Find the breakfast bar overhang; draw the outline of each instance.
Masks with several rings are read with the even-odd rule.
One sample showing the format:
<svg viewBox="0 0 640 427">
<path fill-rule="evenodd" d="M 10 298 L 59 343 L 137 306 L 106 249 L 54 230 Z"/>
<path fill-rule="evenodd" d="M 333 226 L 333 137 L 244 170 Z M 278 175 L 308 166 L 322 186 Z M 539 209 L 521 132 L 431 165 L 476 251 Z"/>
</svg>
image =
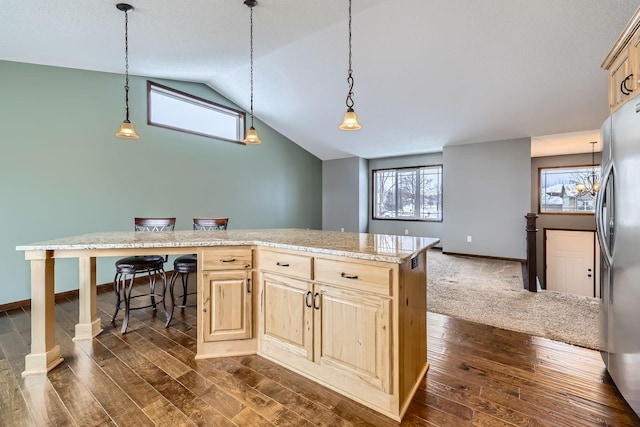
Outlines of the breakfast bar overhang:
<svg viewBox="0 0 640 427">
<path fill-rule="evenodd" d="M 79 322 L 76 326 L 74 340 L 89 340 L 103 331 L 96 309 L 96 258 L 103 257 L 156 254 L 159 248 L 169 255 L 198 254 L 197 296 L 197 359 L 257 353 L 396 420 L 400 420 L 428 367 L 426 356 L 426 250 L 440 242 L 435 238 L 294 229 L 255 230 L 95 233 L 18 246 L 31 265 L 31 353 L 26 356 L 23 376 L 46 373 L 64 361 L 55 338 L 55 261 L 59 258 L 77 258 L 79 262 Z"/>
</svg>

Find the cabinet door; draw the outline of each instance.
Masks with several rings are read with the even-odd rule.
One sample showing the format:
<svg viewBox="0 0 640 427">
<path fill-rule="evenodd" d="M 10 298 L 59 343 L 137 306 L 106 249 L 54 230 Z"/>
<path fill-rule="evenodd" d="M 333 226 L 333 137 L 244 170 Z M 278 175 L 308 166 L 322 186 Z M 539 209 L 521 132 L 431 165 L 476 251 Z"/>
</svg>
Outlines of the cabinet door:
<svg viewBox="0 0 640 427">
<path fill-rule="evenodd" d="M 204 341 L 217 341 L 246 339 L 251 338 L 251 316 L 252 312 L 251 295 L 250 271 L 221 271 L 217 272 L 204 272 L 203 281 Z"/>
<path fill-rule="evenodd" d="M 630 58 L 629 55 L 630 51 L 628 48 L 620 53 L 620 55 L 612 65 L 610 69 L 610 92 L 609 96 L 610 102 L 610 109 L 612 113 L 615 110 L 629 99 L 635 89 L 635 80 L 632 75 Z"/>
<path fill-rule="evenodd" d="M 311 360 L 313 356 L 312 321 L 312 310 L 311 305 L 312 301 L 311 284 L 306 282 L 281 276 L 269 274 L 263 274 L 263 333 L 262 340 L 286 350 L 293 355 L 300 356 Z"/>
<path fill-rule="evenodd" d="M 359 292 L 353 292 L 330 286 L 316 284 L 313 303 L 314 309 L 315 340 L 314 345 L 314 360 L 321 365 L 337 370 L 342 374 L 358 378 L 386 392 L 391 394 L 391 347 L 390 343 L 391 331 L 390 316 L 391 300 L 387 297 Z"/>
</svg>

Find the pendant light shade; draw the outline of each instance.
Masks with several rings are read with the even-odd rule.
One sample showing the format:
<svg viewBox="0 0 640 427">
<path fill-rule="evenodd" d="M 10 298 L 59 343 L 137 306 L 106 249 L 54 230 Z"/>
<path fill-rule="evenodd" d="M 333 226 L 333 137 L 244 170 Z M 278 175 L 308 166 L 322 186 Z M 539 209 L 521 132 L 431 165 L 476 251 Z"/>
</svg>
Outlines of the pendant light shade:
<svg viewBox="0 0 640 427">
<path fill-rule="evenodd" d="M 128 139 L 139 139 L 139 136 L 136 134 L 135 129 L 133 125 L 129 120 L 125 120 L 121 125 L 120 129 L 116 134 L 116 136 L 121 138 Z"/>
<path fill-rule="evenodd" d="M 354 104 L 353 97 L 353 87 L 354 83 L 352 67 L 352 33 L 351 29 L 352 25 L 352 1 L 349 0 L 348 17 L 348 50 L 349 54 L 348 59 L 349 64 L 347 81 L 349 86 L 349 90 L 346 99 L 347 112 L 345 113 L 342 124 L 338 128 L 342 130 L 351 131 L 362 129 L 358 121 L 357 115 L 353 108 Z"/>
<path fill-rule="evenodd" d="M 242 141 L 246 144 L 255 145 L 262 143 L 254 126 L 253 87 L 253 7 L 258 4 L 256 0 L 244 0 L 244 5 L 250 8 L 250 111 L 251 125 L 249 130 L 245 134 L 245 139 Z"/>
<path fill-rule="evenodd" d="M 362 128 L 358 121 L 357 115 L 353 109 L 349 108 L 345 114 L 342 123 L 339 127 L 342 130 L 358 130 Z"/>
<path fill-rule="evenodd" d="M 246 132 L 245 136 L 244 143 L 249 144 L 259 144 L 262 142 L 259 137 L 257 132 L 253 126 L 251 126 L 249 130 Z"/>
<path fill-rule="evenodd" d="M 128 13 L 134 10 L 133 6 L 123 3 L 117 3 L 116 8 L 124 13 L 125 17 L 125 95 L 125 119 L 122 123 L 119 131 L 115 135 L 120 138 L 129 139 L 139 139 L 139 137 L 136 133 L 133 125 L 129 119 L 129 76 L 128 71 L 129 67 L 128 60 Z"/>
</svg>

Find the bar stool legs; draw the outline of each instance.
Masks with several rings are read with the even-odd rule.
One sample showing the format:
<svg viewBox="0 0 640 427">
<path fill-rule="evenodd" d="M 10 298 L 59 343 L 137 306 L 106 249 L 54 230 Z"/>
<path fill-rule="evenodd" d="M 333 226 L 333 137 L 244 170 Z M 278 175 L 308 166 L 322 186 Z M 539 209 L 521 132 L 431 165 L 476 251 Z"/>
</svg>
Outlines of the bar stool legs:
<svg viewBox="0 0 640 427">
<path fill-rule="evenodd" d="M 153 307 L 154 311 L 157 310 L 156 296 L 161 297 L 161 303 L 166 317 L 167 311 L 165 300 L 167 285 L 166 275 L 163 268 L 158 268 L 142 271 L 135 271 L 117 272 L 114 279 L 114 288 L 116 295 L 116 307 L 111 322 L 114 323 L 122 305 L 124 302 L 124 316 L 121 333 L 125 334 L 127 329 L 131 310 Z M 132 290 L 137 272 L 144 272 L 149 274 L 149 293 L 147 294 L 132 296 Z M 136 307 L 132 308 L 130 301 L 132 299 L 150 296 L 151 304 L 141 307 Z M 156 281 L 159 274 L 162 281 L 162 293 L 156 293 Z M 127 275 L 131 275 L 128 280 Z"/>
<path fill-rule="evenodd" d="M 173 317 L 175 307 L 180 307 L 184 312 L 184 308 L 191 306 L 195 306 L 195 304 L 189 305 L 187 303 L 187 296 L 196 294 L 196 292 L 188 292 L 188 283 L 189 273 L 197 273 L 197 256 L 193 254 L 178 257 L 174 262 L 174 270 L 169 285 L 169 290 L 171 302 L 171 307 L 168 313 L 165 326 L 168 327 Z M 181 278 L 182 290 L 182 294 L 176 297 L 175 292 L 175 284 L 179 275 Z M 181 301 L 181 304 L 176 304 L 176 300 Z"/>
</svg>

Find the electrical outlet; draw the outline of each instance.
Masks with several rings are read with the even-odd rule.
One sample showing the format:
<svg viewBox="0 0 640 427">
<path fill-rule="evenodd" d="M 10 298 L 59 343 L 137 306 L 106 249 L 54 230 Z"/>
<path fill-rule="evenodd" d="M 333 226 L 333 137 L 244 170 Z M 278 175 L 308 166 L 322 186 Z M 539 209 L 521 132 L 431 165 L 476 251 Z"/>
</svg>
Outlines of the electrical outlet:
<svg viewBox="0 0 640 427">
<path fill-rule="evenodd" d="M 408 231 L 409 230 L 405 229 L 405 235 L 408 235 Z"/>
<path fill-rule="evenodd" d="M 344 228 L 341 228 L 340 231 L 343 232 L 344 232 Z"/>
<path fill-rule="evenodd" d="M 470 236 L 467 236 L 467 242 L 470 243 L 472 242 L 472 236 L 468 235 Z"/>
</svg>

